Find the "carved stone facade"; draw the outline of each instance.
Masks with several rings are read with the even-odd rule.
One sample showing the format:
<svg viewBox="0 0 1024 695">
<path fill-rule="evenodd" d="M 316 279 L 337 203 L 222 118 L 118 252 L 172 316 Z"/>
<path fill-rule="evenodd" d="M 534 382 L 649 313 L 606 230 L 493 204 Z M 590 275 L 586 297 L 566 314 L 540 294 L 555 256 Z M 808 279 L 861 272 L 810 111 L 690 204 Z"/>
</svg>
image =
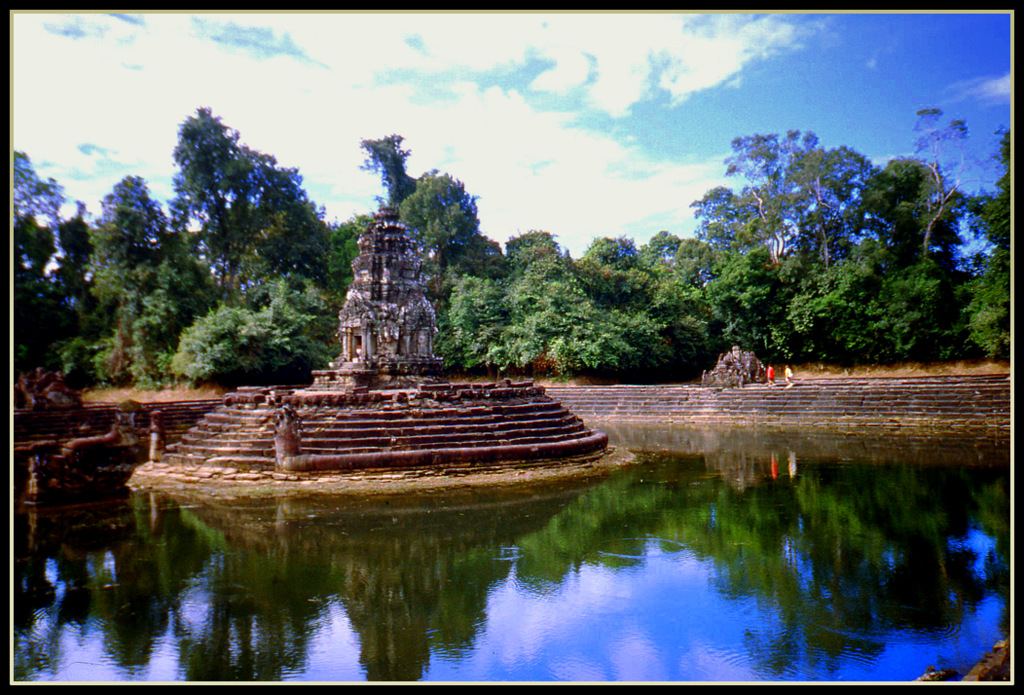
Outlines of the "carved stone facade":
<svg viewBox="0 0 1024 695">
<path fill-rule="evenodd" d="M 437 327 L 434 309 L 427 298 L 422 280 L 420 251 L 393 207 L 382 207 L 358 240 L 359 254 L 352 263 L 354 277 L 339 315 L 339 334 L 342 350 L 330 369 L 314 373 L 314 389 L 336 390 L 357 387 L 408 387 L 441 373 L 442 361 L 433 355 L 433 342 Z"/>
</svg>

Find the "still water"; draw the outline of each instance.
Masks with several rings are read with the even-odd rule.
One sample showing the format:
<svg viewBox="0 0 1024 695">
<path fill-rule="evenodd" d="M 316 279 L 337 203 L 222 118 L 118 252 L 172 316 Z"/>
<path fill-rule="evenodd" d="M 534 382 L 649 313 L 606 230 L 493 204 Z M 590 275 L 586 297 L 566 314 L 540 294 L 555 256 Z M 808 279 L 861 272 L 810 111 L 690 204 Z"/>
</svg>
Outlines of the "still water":
<svg viewBox="0 0 1024 695">
<path fill-rule="evenodd" d="M 911 681 L 931 666 L 967 671 L 995 642 L 1009 634 L 1010 568 L 1010 456 L 1007 442 L 850 439 L 776 432 L 715 432 L 608 426 L 613 443 L 637 451 L 637 462 L 600 481 L 357 502 L 321 497 L 247 501 L 136 493 L 118 502 L 15 515 L 12 678 L 22 681 L 808 681 Z"/>
</svg>

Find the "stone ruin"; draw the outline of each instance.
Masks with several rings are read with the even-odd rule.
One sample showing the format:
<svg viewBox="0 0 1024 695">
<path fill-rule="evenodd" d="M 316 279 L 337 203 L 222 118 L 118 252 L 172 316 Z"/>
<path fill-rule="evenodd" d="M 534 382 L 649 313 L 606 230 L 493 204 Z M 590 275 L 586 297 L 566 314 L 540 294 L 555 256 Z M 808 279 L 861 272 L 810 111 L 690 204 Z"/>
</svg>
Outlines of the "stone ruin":
<svg viewBox="0 0 1024 695">
<path fill-rule="evenodd" d="M 120 406 L 110 430 L 104 434 L 75 438 L 67 441 L 45 440 L 14 446 L 15 480 L 14 494 L 16 505 L 98 499 L 128 493 L 127 483 L 141 458 L 140 443 L 136 424 L 137 404 L 128 400 Z"/>
<path fill-rule="evenodd" d="M 32 372 L 19 374 L 14 386 L 14 408 L 39 411 L 52 410 L 65 410 L 82 407 L 82 399 L 80 393 L 69 388 L 65 382 L 62 373 L 58 371 L 52 372 L 39 367 Z"/>
<path fill-rule="evenodd" d="M 352 262 L 354 278 L 339 316 L 340 354 L 327 370 L 313 372 L 313 384 L 306 389 L 246 387 L 225 395 L 223 404 L 166 451 L 162 460 L 172 465 L 198 465 L 210 468 L 302 472 L 505 462 L 599 455 L 607 449 L 607 435 L 586 425 L 532 381 L 483 384 L 449 383 L 441 378 L 442 360 L 432 353 L 437 321 L 422 280 L 420 252 L 394 208 L 382 207 L 358 241 L 360 253 Z"/>
<path fill-rule="evenodd" d="M 714 369 L 703 373 L 701 383 L 702 387 L 719 388 L 743 388 L 745 384 L 756 383 L 767 383 L 767 371 L 765 365 L 750 351 L 742 351 L 739 346 L 733 346 L 730 351 L 721 355 Z"/>
<path fill-rule="evenodd" d="M 393 207 L 382 207 L 358 240 L 359 254 L 351 264 L 354 277 L 339 315 L 339 335 L 342 351 L 328 370 L 314 372 L 314 389 L 335 390 L 356 387 L 408 387 L 436 377 L 441 373 L 442 360 L 433 355 L 433 341 L 437 329 L 434 310 L 426 295 L 421 275 L 421 259 L 419 250 Z"/>
</svg>

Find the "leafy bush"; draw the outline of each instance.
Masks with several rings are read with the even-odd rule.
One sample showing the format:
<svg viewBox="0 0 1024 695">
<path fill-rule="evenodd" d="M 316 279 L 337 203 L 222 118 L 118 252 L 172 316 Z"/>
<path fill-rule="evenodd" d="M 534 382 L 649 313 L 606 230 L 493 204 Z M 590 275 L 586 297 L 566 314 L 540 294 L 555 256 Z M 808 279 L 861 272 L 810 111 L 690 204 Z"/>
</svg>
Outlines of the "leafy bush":
<svg viewBox="0 0 1024 695">
<path fill-rule="evenodd" d="M 176 375 L 194 384 L 213 382 L 228 386 L 244 384 L 307 383 L 311 370 L 325 368 L 332 354 L 328 324 L 323 317 L 330 316 L 309 294 L 295 291 L 280 281 L 271 288 L 269 304 L 258 309 L 222 306 L 209 313 L 184 332 L 177 351 L 171 362 L 171 369 Z"/>
</svg>

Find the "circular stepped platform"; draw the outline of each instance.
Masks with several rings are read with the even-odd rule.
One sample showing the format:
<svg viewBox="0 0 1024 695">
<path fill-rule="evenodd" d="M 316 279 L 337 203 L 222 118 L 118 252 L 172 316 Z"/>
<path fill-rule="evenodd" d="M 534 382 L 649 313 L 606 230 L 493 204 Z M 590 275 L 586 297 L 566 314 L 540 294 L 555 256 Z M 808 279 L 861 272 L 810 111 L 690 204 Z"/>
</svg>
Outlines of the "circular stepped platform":
<svg viewBox="0 0 1024 695">
<path fill-rule="evenodd" d="M 225 396 L 223 405 L 207 415 L 163 456 L 167 464 L 226 465 L 253 470 L 307 471 L 414 466 L 459 462 L 482 463 L 577 456 L 603 451 L 608 443 L 605 433 L 587 428 L 583 421 L 531 382 L 502 382 L 494 385 L 430 384 L 416 390 L 341 394 L 308 390 L 250 389 Z M 300 423 L 298 453 L 279 460 L 275 446 L 275 418 L 283 405 L 292 408 Z"/>
</svg>

